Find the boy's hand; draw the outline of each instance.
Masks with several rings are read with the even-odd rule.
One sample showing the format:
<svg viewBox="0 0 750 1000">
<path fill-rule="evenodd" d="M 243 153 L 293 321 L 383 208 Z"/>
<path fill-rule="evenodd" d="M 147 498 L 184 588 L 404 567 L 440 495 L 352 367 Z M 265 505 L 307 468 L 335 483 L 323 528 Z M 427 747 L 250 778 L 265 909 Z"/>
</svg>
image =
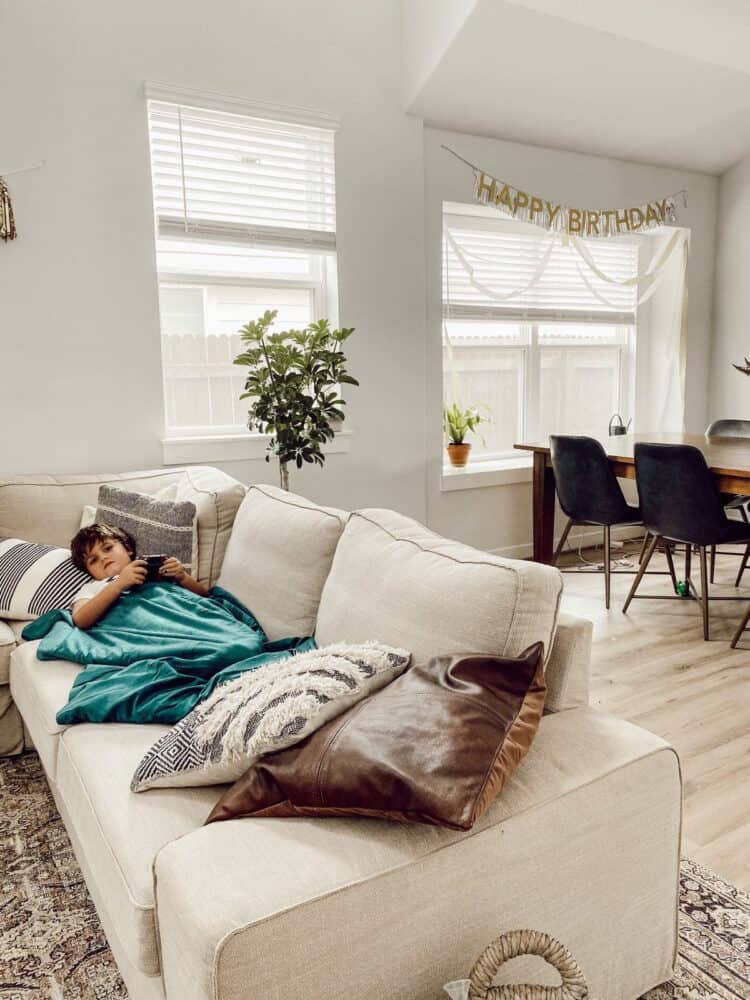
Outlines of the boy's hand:
<svg viewBox="0 0 750 1000">
<path fill-rule="evenodd" d="M 118 576 L 117 582 L 123 590 L 133 586 L 138 586 L 145 582 L 147 575 L 147 567 L 145 561 L 140 559 L 129 562 Z"/>
<path fill-rule="evenodd" d="M 162 565 L 160 569 L 160 575 L 173 579 L 178 583 L 182 583 L 188 574 L 184 566 L 179 560 L 174 557 L 169 557 Z"/>
</svg>

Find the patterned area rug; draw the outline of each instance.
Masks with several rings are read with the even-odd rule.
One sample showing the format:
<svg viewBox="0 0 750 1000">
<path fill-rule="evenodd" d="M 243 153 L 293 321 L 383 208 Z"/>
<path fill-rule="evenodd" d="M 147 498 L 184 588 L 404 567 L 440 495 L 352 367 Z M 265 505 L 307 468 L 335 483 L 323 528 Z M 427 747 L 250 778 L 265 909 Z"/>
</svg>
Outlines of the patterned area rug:
<svg viewBox="0 0 750 1000">
<path fill-rule="evenodd" d="M 748 1000 L 750 996 L 750 897 L 691 860 L 683 859 L 681 863 L 680 886 L 680 938 L 678 963 L 673 980 L 647 993 L 645 1000 Z"/>
<path fill-rule="evenodd" d="M 57 811 L 36 752 L 26 752 L 18 757 L 0 759 L 0 997 L 4 1000 L 28 1000 L 32 997 L 51 1000 L 127 1000 L 127 992 L 116 967 L 64 827 Z"/>
<path fill-rule="evenodd" d="M 19 757 L 0 759 L 0 999 L 27 1000 L 31 997 L 58 1000 L 127 1000 L 127 993 L 115 965 L 36 754 L 30 751 Z M 748 1000 L 750 996 L 750 898 L 687 858 L 681 864 L 680 956 L 674 980 L 649 992 L 643 1000 Z"/>
</svg>

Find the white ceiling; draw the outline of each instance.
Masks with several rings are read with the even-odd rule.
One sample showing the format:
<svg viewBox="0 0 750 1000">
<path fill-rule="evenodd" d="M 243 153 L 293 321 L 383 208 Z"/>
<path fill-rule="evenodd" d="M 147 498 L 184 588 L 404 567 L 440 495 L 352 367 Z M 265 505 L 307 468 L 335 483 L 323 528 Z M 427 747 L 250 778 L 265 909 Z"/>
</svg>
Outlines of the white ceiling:
<svg viewBox="0 0 750 1000">
<path fill-rule="evenodd" d="M 408 110 L 437 127 L 524 142 L 718 174 L 750 152 L 750 0 L 477 0 L 446 46 L 444 38 L 434 66 L 409 101 Z"/>
</svg>

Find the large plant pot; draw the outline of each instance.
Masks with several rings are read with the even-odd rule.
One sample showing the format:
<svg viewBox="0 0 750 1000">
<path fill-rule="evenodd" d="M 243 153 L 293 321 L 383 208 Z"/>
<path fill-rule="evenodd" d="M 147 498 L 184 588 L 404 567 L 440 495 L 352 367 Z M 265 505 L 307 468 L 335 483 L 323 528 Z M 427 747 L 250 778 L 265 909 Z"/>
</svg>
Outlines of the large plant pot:
<svg viewBox="0 0 750 1000">
<path fill-rule="evenodd" d="M 451 465 L 458 468 L 462 468 L 467 465 L 471 448 L 471 443 L 464 443 L 460 444 L 448 444 L 447 449 L 449 460 Z"/>
</svg>

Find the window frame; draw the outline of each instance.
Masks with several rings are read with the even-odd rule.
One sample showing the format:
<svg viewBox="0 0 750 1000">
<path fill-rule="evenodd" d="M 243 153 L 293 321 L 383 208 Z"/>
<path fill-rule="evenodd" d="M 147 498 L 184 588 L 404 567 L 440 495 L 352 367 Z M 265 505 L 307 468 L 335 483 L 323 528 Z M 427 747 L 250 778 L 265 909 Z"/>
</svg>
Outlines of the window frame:
<svg viewBox="0 0 750 1000">
<path fill-rule="evenodd" d="M 333 324 L 338 324 L 338 280 L 334 230 L 332 244 L 325 247 L 309 245 L 305 238 L 294 244 L 285 241 L 281 226 L 277 248 L 308 254 L 315 260 L 315 278 L 273 277 L 203 273 L 199 270 L 179 272 L 159 268 L 158 257 L 161 242 L 179 239 L 182 234 L 163 231 L 161 236 L 155 210 L 156 281 L 160 302 L 160 345 L 163 397 L 163 429 L 162 442 L 165 464 L 224 459 L 265 457 L 269 436 L 249 430 L 246 425 L 202 425 L 176 427 L 170 425 L 167 395 L 167 367 L 163 346 L 165 334 L 162 329 L 161 306 L 161 288 L 198 286 L 203 288 L 203 325 L 205 337 L 207 324 L 206 307 L 208 288 L 224 285 L 240 288 L 273 289 L 305 289 L 311 291 L 311 321 L 327 315 Z M 335 134 L 340 126 L 340 118 L 326 112 L 248 100 L 230 95 L 212 93 L 148 82 L 144 86 L 146 114 L 150 116 L 152 101 L 219 113 L 241 115 L 274 123 L 328 130 Z M 328 452 L 349 451 L 351 432 L 339 432 L 324 450 Z M 238 244 L 273 250 L 267 240 L 268 234 L 258 232 L 258 243 L 249 236 Z M 211 240 L 228 248 L 238 245 L 237 237 Z M 195 233 L 185 234 L 189 240 L 200 242 L 206 237 Z M 149 140 L 149 161 L 153 168 L 154 150 Z M 211 379 L 210 369 L 206 368 L 205 380 Z"/>
<path fill-rule="evenodd" d="M 631 315 L 614 310 L 590 311 L 537 308 L 521 308 L 514 306 L 453 304 L 446 297 L 447 242 L 443 234 L 441 264 L 441 294 L 443 325 L 443 344 L 450 321 L 491 322 L 511 321 L 520 323 L 521 335 L 519 339 L 505 343 L 498 338 L 463 338 L 452 341 L 452 349 L 482 345 L 503 350 L 522 350 L 524 367 L 523 398 L 518 424 L 522 428 L 519 440 L 534 440 L 541 437 L 540 420 L 541 350 L 549 345 L 540 342 L 539 329 L 546 324 L 604 325 L 617 327 L 615 342 L 598 344 L 584 341 L 561 341 L 559 346 L 568 350 L 597 346 L 614 347 L 617 351 L 617 409 L 633 417 L 635 408 L 636 350 L 637 334 L 640 316 L 637 300 Z M 528 456 L 519 457 L 516 451 L 478 455 L 473 448 L 466 469 L 453 470 L 443 452 L 443 489 L 464 489 L 455 477 L 481 472 L 483 481 L 476 485 L 493 485 L 527 480 L 524 471 L 531 467 Z M 484 207 L 451 203 L 443 203 L 443 232 L 452 219 L 463 225 L 486 231 L 500 227 L 507 232 L 524 232 L 545 237 L 538 228 L 501 217 Z M 446 398 L 447 379 L 446 350 L 442 349 L 442 400 Z M 636 247 L 636 270 L 640 257 L 641 239 L 622 236 L 621 240 Z M 504 466 L 510 478 L 502 476 Z M 514 476 L 514 470 L 522 472 L 520 476 Z"/>
</svg>

